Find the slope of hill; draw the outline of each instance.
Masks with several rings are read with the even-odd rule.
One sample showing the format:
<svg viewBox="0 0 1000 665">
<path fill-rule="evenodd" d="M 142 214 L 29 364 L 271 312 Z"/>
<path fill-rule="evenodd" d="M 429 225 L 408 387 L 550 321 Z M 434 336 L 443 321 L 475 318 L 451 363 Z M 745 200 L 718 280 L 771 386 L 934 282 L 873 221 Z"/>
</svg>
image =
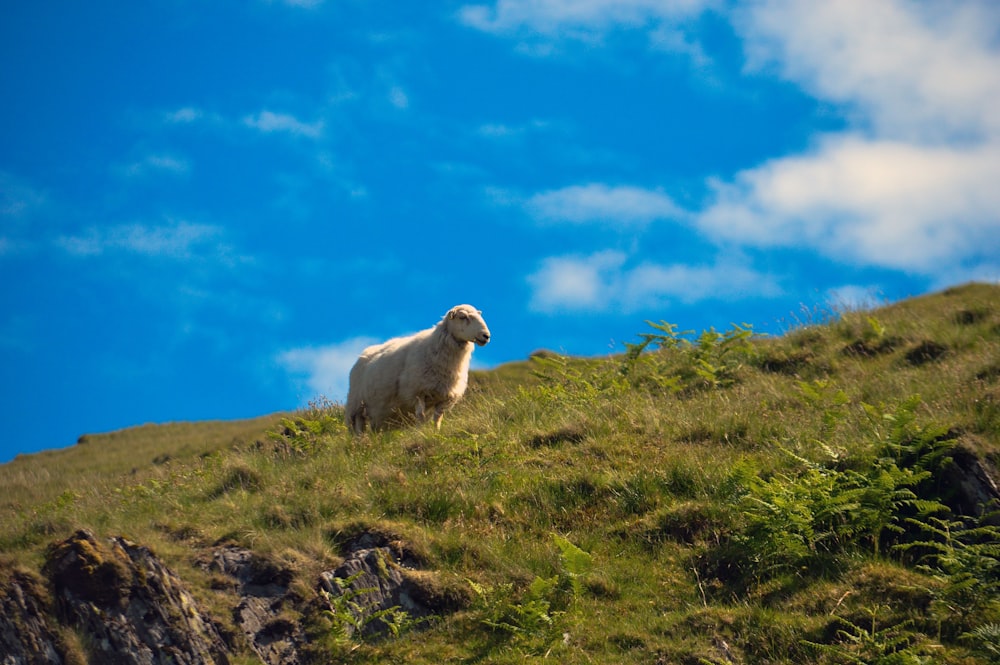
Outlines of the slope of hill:
<svg viewBox="0 0 1000 665">
<path fill-rule="evenodd" d="M 689 334 L 663 322 L 647 326 L 621 356 L 575 360 L 548 353 L 473 376 L 471 393 L 445 420 L 442 429 L 415 427 L 357 438 L 344 431 L 339 405 L 319 403 L 303 411 L 241 423 L 150 426 L 89 438 L 72 449 L 25 457 L 0 467 L 0 606 L 0 647 L 37 623 L 35 651 L 53 656 L 28 662 L 101 662 L 109 616 L 124 625 L 135 607 L 164 618 L 169 653 L 180 654 L 179 621 L 204 639 L 199 662 L 518 662 L 546 658 L 566 663 L 839 663 L 980 662 L 1000 655 L 1000 528 L 995 517 L 1000 439 L 1000 286 L 973 284 L 869 311 L 847 311 L 774 338 L 755 338 L 747 325 Z M 177 609 L 161 611 L 147 588 L 168 589 Z"/>
</svg>

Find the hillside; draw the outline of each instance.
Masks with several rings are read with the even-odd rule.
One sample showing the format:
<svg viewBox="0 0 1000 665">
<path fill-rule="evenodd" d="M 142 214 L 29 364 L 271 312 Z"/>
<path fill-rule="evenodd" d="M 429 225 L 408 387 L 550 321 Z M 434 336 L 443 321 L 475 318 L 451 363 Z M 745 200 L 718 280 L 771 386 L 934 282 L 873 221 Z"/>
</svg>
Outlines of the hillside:
<svg viewBox="0 0 1000 665">
<path fill-rule="evenodd" d="M 241 422 L 148 426 L 86 438 L 70 449 L 17 458 L 0 469 L 0 653 L 9 650 L 15 663 L 141 662 L 142 641 L 158 640 L 161 661 L 256 663 L 520 663 L 543 658 L 563 663 L 981 663 L 1000 657 L 1000 522 L 995 514 L 1000 453 L 1000 285 L 974 284 L 872 310 L 816 316 L 779 338 L 755 337 L 749 325 L 691 333 L 669 323 L 637 324 L 635 341 L 614 358 L 568 358 L 546 352 L 472 377 L 470 392 L 437 431 L 418 427 L 355 438 L 344 430 L 341 406 L 320 401 L 300 412 Z M 111 662 L 106 646 L 129 642 Z"/>
</svg>

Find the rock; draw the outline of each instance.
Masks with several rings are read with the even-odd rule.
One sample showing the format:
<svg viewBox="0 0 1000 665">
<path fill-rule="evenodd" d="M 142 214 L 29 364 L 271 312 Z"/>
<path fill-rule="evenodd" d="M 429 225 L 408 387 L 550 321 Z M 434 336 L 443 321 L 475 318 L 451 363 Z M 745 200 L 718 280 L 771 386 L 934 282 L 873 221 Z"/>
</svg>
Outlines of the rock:
<svg viewBox="0 0 1000 665">
<path fill-rule="evenodd" d="M 988 459 L 981 457 L 967 447 L 960 445 L 952 453 L 954 465 L 946 475 L 946 482 L 955 489 L 957 506 L 953 506 L 959 513 L 972 516 L 979 516 L 984 509 L 994 511 L 1000 504 L 1000 484 L 996 481 L 1000 475 Z M 988 521 L 994 524 L 998 522 L 996 514 Z"/>
<path fill-rule="evenodd" d="M 92 650 L 92 661 L 115 665 L 165 665 L 228 664 L 228 649 L 215 624 L 202 613 L 179 579 L 147 549 L 119 537 L 101 543 L 89 531 L 81 530 L 68 539 L 50 546 L 43 572 L 51 581 L 58 611 L 65 621 L 85 634 Z"/>
<path fill-rule="evenodd" d="M 320 588 L 335 598 L 348 596 L 348 608 L 355 618 L 343 626 L 348 637 L 352 637 L 359 626 L 363 636 L 370 636 L 385 632 L 388 628 L 384 622 L 372 620 L 377 613 L 397 607 L 403 609 L 404 595 L 402 591 L 404 580 L 400 567 L 393 559 L 392 550 L 386 547 L 357 550 L 338 569 L 321 573 Z"/>
<path fill-rule="evenodd" d="M 50 600 L 44 586 L 44 582 L 28 572 L 9 568 L 0 563 L 0 664 L 5 665 L 63 665 L 64 661 L 60 641 L 56 633 L 50 625 Z"/>
<path fill-rule="evenodd" d="M 467 606 L 471 601 L 470 592 L 465 586 L 442 584 L 434 572 L 415 570 L 407 566 L 399 548 L 384 546 L 351 550 L 345 562 L 335 570 L 320 573 L 320 589 L 334 599 L 346 596 L 347 604 L 354 618 L 343 626 L 347 637 L 352 637 L 360 625 L 362 637 L 372 637 L 384 634 L 389 630 L 389 625 L 377 615 L 396 609 L 406 613 L 405 620 L 410 626 L 445 612 L 450 612 Z M 336 611 L 331 602 L 330 609 Z"/>
<path fill-rule="evenodd" d="M 292 579 L 291 572 L 282 568 L 244 548 L 229 546 L 215 551 L 209 569 L 226 574 L 236 580 L 241 601 L 233 613 L 235 623 L 239 626 L 254 652 L 268 665 L 298 665 L 302 662 L 298 651 L 305 641 L 299 622 L 288 619 L 288 607 L 293 600 L 289 593 L 289 585 Z"/>
</svg>

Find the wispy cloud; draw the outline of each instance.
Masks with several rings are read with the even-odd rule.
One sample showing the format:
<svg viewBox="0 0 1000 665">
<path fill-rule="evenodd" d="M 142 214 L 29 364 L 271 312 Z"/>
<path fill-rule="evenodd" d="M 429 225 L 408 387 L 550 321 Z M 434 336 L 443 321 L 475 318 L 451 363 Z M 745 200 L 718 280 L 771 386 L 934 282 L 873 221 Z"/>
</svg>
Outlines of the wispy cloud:
<svg viewBox="0 0 1000 665">
<path fill-rule="evenodd" d="M 399 86 L 392 86 L 388 93 L 388 98 L 391 105 L 398 109 L 408 109 L 410 102 L 409 97 L 404 89 Z"/>
<path fill-rule="evenodd" d="M 277 113 L 264 109 L 255 115 L 246 116 L 243 120 L 244 125 L 264 133 L 284 133 L 314 139 L 320 138 L 323 133 L 325 123 L 321 120 L 311 123 L 304 122 L 289 114 Z"/>
<path fill-rule="evenodd" d="M 58 236 L 55 244 L 69 254 L 80 257 L 96 257 L 112 252 L 121 252 L 149 257 L 159 257 L 180 260 L 190 259 L 196 256 L 208 254 L 212 255 L 229 254 L 230 247 L 221 242 L 224 231 L 221 227 L 181 221 L 161 226 L 153 226 L 142 224 L 130 224 L 105 227 L 92 227 L 82 234 Z"/>
<path fill-rule="evenodd" d="M 308 9 L 314 9 L 319 7 L 324 4 L 325 0 L 266 0 L 267 3 L 273 5 L 284 5 L 297 8 Z"/>
<path fill-rule="evenodd" d="M 530 132 L 534 131 L 543 130 L 550 127 L 552 123 L 542 120 L 536 119 L 529 122 L 519 124 L 497 123 L 485 123 L 477 128 L 476 133 L 480 136 L 495 139 L 506 139 L 524 136 Z"/>
<path fill-rule="evenodd" d="M 483 31 L 501 34 L 528 30 L 548 35 L 579 38 L 608 30 L 621 25 L 636 27 L 652 21 L 674 20 L 697 15 L 707 7 L 718 4 L 712 0 L 680 0 L 669 2 L 658 0 L 590 0 L 583 2 L 568 2 L 564 0 L 498 0 L 492 5 L 475 4 L 463 6 L 459 11 L 458 17 L 464 24 Z"/>
<path fill-rule="evenodd" d="M 193 107 L 184 107 L 173 111 L 164 113 L 164 118 L 168 123 L 181 124 L 187 124 L 195 122 L 205 117 L 204 112 L 200 109 Z"/>
<path fill-rule="evenodd" d="M 154 154 L 149 155 L 138 161 L 132 163 L 125 167 L 124 173 L 129 176 L 139 176 L 153 172 L 172 173 L 170 174 L 182 175 L 188 173 L 190 169 L 189 161 L 167 154 Z"/>
<path fill-rule="evenodd" d="M 0 171 L 0 258 L 23 254 L 31 249 L 35 243 L 30 238 L 35 216 L 50 204 L 47 195 L 19 177 L 11 173 Z"/>
<path fill-rule="evenodd" d="M 536 194 L 528 199 L 525 205 L 528 212 L 538 219 L 546 221 L 585 222 L 604 222 L 630 224 L 642 224 L 658 219 L 665 219 L 681 216 L 683 212 L 668 195 L 660 191 L 630 186 L 610 186 L 600 183 L 590 183 L 585 185 L 576 185 Z"/>
<path fill-rule="evenodd" d="M 672 301 L 688 304 L 702 301 L 729 300 L 747 296 L 774 297 L 783 292 L 776 278 L 756 271 L 737 260 L 720 260 L 711 265 L 661 264 L 649 261 L 629 266 L 629 256 L 623 252 L 607 250 L 584 256 L 579 255 L 551 257 L 543 260 L 538 269 L 526 279 L 532 289 L 531 309 L 542 313 L 579 312 L 635 311 L 645 308 L 662 306 Z"/>
<path fill-rule="evenodd" d="M 366 347 L 376 342 L 375 338 L 363 337 L 356 337 L 337 343 L 324 346 L 312 346 L 290 349 L 277 354 L 277 363 L 311 393 L 308 397 L 324 396 L 332 400 L 345 401 L 349 385 L 349 372 L 361 351 Z"/>
<path fill-rule="evenodd" d="M 11 220 L 25 217 L 29 213 L 43 206 L 46 202 L 46 196 L 40 191 L 15 175 L 7 172 L 0 171 L 0 219 Z"/>
</svg>

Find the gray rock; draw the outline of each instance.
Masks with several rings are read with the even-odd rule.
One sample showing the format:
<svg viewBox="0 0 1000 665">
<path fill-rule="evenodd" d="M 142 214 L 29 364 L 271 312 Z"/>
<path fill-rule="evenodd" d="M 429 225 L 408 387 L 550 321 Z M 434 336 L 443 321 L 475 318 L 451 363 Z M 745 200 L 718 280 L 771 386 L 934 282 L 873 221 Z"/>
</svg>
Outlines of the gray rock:
<svg viewBox="0 0 1000 665">
<path fill-rule="evenodd" d="M 178 578 L 147 549 L 119 537 L 101 543 L 90 532 L 81 530 L 68 539 L 50 547 L 43 572 L 52 582 L 58 611 L 65 620 L 87 636 L 94 661 L 114 665 L 177 665 L 228 664 L 228 649 L 215 624 L 204 615 Z"/>
<path fill-rule="evenodd" d="M 998 476 L 997 469 L 989 460 L 974 453 L 968 447 L 959 445 L 952 455 L 954 466 L 946 475 L 946 481 L 954 487 L 956 493 L 957 507 L 958 511 L 966 515 L 978 516 L 984 508 L 995 510 L 1000 501 L 1000 485 L 997 481 Z M 995 515 L 990 523 L 998 523 Z"/>
<path fill-rule="evenodd" d="M 429 611 L 415 603 L 406 589 L 406 582 L 401 567 L 395 560 L 391 549 L 384 547 L 357 550 L 352 553 L 343 564 L 333 571 L 326 571 L 320 574 L 320 588 L 335 598 L 347 595 L 350 599 L 351 611 L 356 621 L 345 626 L 348 638 L 353 636 L 356 630 L 355 625 L 361 626 L 362 636 L 373 636 L 386 632 L 388 627 L 384 622 L 372 619 L 377 613 L 397 607 L 408 612 L 411 618 L 417 619 L 428 615 Z"/>
<path fill-rule="evenodd" d="M 50 603 L 42 581 L 32 574 L 19 570 L 5 569 L 0 563 L 0 665 L 62 665 L 64 661 L 57 635 L 50 625 Z"/>
<path fill-rule="evenodd" d="M 288 607 L 293 601 L 289 594 L 289 587 L 292 577 L 290 571 L 281 568 L 248 550 L 240 547 L 228 546 L 215 551 L 209 569 L 231 576 L 236 581 L 241 599 L 233 614 L 235 623 L 239 626 L 254 652 L 268 665 L 298 665 L 302 662 L 299 652 L 305 640 L 299 622 L 288 619 Z"/>
</svg>

